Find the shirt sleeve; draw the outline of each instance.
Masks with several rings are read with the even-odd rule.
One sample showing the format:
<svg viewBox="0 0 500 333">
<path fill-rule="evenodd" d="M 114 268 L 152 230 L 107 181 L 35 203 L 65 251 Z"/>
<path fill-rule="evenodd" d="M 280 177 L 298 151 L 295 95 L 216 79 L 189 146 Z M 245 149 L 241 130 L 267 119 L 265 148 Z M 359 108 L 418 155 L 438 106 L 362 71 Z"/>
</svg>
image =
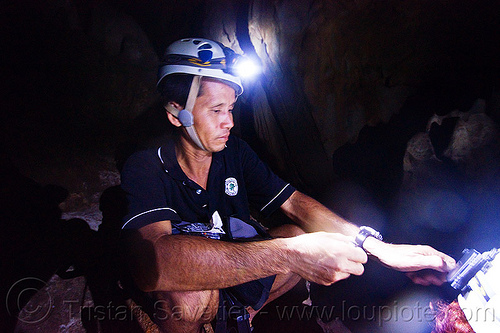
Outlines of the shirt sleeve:
<svg viewBox="0 0 500 333">
<path fill-rule="evenodd" d="M 144 226 L 155 222 L 167 220 L 180 220 L 176 211 L 167 205 L 166 195 L 162 179 L 163 168 L 159 159 L 156 155 L 154 150 L 137 152 L 128 159 L 123 168 L 121 175 L 121 187 L 126 192 L 128 203 L 128 213 L 125 217 L 122 229 L 138 229 Z"/>
<path fill-rule="evenodd" d="M 295 189 L 292 185 L 284 181 L 275 174 L 272 171 L 245 142 L 240 140 L 239 142 L 240 157 L 242 162 L 243 170 L 249 201 L 252 206 L 260 211 L 264 216 L 268 216 L 282 205 L 293 193 Z"/>
</svg>

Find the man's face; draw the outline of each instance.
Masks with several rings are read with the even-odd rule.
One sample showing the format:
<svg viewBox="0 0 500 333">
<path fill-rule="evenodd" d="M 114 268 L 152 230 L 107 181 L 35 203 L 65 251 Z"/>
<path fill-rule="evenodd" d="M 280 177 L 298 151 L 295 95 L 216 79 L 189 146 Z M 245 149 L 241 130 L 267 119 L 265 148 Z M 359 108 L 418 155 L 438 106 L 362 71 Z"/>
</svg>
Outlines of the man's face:
<svg viewBox="0 0 500 333">
<path fill-rule="evenodd" d="M 204 79 L 202 82 L 202 95 L 197 97 L 195 104 L 192 111 L 194 120 L 194 126 L 199 137 L 204 147 L 210 152 L 217 152 L 223 150 L 228 139 L 231 129 L 234 125 L 232 111 L 236 101 L 235 90 L 228 85 L 216 80 Z"/>
</svg>

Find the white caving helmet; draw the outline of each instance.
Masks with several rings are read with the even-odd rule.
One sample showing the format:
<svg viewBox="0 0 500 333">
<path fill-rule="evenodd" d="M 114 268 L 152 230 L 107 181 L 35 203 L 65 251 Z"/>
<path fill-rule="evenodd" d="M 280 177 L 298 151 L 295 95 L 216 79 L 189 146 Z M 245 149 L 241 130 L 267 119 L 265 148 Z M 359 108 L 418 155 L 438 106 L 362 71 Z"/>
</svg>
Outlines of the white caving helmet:
<svg viewBox="0 0 500 333">
<path fill-rule="evenodd" d="M 499 250 L 493 249 L 482 254 L 474 250 L 465 249 L 464 256 L 457 264 L 457 268 L 450 273 L 449 279 L 453 287 L 462 291 L 458 297 L 458 302 L 464 314 L 470 325 L 476 333 L 481 333 L 500 332 L 500 259 Z"/>
<path fill-rule="evenodd" d="M 217 42 L 202 38 L 185 38 L 177 41 L 171 44 L 166 50 L 158 72 L 158 76 L 157 85 L 166 76 L 172 74 L 189 74 L 210 77 L 223 80 L 228 81 L 234 84 L 238 96 L 242 94 L 243 88 L 240 78 L 235 72 L 234 65 L 241 56 L 237 54 L 231 49 Z"/>
<path fill-rule="evenodd" d="M 241 56 L 237 54 L 229 48 L 217 42 L 202 38 L 187 38 L 176 41 L 167 48 L 158 72 L 158 76 L 157 85 L 159 85 L 162 79 L 167 76 L 173 74 L 189 74 L 194 75 L 184 110 L 177 110 L 172 104 L 167 104 L 166 109 L 177 118 L 186 129 L 191 138 L 199 148 L 206 150 L 199 138 L 193 125 L 192 109 L 198 93 L 201 77 L 208 77 L 226 81 L 230 86 L 234 88 L 237 96 L 241 95 L 243 91 L 243 87 L 240 79 L 236 74 L 234 65 Z"/>
</svg>

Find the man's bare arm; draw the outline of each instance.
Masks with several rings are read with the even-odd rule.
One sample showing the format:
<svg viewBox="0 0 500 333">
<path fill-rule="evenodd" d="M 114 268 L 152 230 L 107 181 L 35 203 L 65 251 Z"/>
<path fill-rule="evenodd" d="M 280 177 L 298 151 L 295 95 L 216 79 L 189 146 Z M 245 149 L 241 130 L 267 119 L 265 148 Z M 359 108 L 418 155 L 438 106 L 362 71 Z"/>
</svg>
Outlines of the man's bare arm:
<svg viewBox="0 0 500 333">
<path fill-rule="evenodd" d="M 366 254 L 352 245 L 352 238 L 338 234 L 320 233 L 308 234 L 290 238 L 282 238 L 257 242 L 231 243 L 208 239 L 198 236 L 170 235 L 168 231 L 170 226 L 169 221 L 162 221 L 145 226 L 128 238 L 129 260 L 133 277 L 138 287 L 144 291 L 187 291 L 220 289 L 268 276 L 293 272 L 311 281 L 327 285 L 348 277 L 351 274 L 359 275 L 363 273 L 363 264 L 367 259 Z"/>
</svg>

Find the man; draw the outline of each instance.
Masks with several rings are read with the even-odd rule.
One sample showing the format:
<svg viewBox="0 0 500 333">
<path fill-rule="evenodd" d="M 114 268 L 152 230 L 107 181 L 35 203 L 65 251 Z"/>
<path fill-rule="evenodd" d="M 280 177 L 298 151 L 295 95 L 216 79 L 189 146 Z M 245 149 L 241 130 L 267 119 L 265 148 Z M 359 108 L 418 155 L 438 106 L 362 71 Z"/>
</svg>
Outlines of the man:
<svg viewBox="0 0 500 333">
<path fill-rule="evenodd" d="M 158 85 L 170 123 L 177 128 L 177 135 L 158 149 L 136 153 L 127 161 L 122 173 L 122 186 L 129 198 L 129 213 L 123 228 L 130 272 L 136 286 L 151 300 L 149 309 L 150 315 L 160 328 L 169 332 L 200 332 L 202 325 L 211 321 L 219 310 L 219 315 L 233 317 L 226 307 L 239 306 L 244 309 L 236 318 L 241 332 L 249 328 L 244 324 L 245 308 L 250 312 L 250 319 L 265 304 L 291 289 L 301 278 L 324 285 L 330 285 L 353 274 L 362 275 L 368 252 L 385 265 L 401 271 L 412 272 L 428 268 L 445 273 L 455 264 L 453 259 L 427 246 L 393 245 L 382 242 L 377 232 L 370 228 L 360 228 L 344 220 L 313 199 L 301 193 L 274 175 L 244 142 L 229 134 L 233 124 L 232 108 L 243 89 L 240 79 L 231 71 L 236 55 L 216 42 L 200 38 L 178 40 L 167 49 L 164 62 L 160 68 Z M 251 208 L 267 216 L 279 208 L 295 223 L 266 231 L 250 215 Z M 423 283 L 442 283 L 442 276 L 430 275 Z M 216 325 L 221 333 L 228 325 L 222 321 Z"/>
</svg>

